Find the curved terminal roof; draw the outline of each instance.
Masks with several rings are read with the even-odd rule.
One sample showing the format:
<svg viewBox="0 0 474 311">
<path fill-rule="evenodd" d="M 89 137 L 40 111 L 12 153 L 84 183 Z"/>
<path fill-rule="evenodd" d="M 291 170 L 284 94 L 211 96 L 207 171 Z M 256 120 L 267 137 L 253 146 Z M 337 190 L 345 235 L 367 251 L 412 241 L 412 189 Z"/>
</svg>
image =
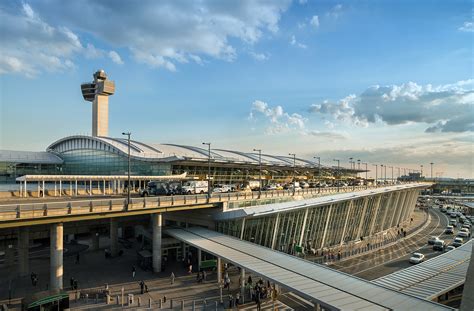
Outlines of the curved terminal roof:
<svg viewBox="0 0 474 311">
<path fill-rule="evenodd" d="M 147 144 L 132 140 L 130 151 L 131 157 L 143 160 L 168 162 L 173 161 L 182 161 L 187 160 L 208 162 L 208 151 L 207 146 L 198 147 L 185 145 L 173 144 Z M 63 138 L 51 144 L 46 150 L 59 154 L 78 149 L 94 149 L 110 151 L 124 155 L 128 155 L 128 143 L 126 138 L 97 137 L 89 136 L 77 135 Z M 250 164 L 255 165 L 259 164 L 259 153 L 235 151 L 223 149 L 211 149 L 211 161 L 215 163 Z M 283 156 L 262 154 L 262 165 L 267 166 L 293 167 L 293 158 L 290 156 Z M 296 167 L 302 168 L 314 168 L 318 166 L 318 163 L 296 157 Z M 341 168 L 343 171 L 348 169 Z M 325 168 L 329 167 L 321 166 Z"/>
<path fill-rule="evenodd" d="M 21 163 L 26 163 L 49 164 L 62 164 L 63 160 L 56 155 L 49 152 L 18 151 L 4 150 L 0 150 L 0 162 Z"/>
</svg>

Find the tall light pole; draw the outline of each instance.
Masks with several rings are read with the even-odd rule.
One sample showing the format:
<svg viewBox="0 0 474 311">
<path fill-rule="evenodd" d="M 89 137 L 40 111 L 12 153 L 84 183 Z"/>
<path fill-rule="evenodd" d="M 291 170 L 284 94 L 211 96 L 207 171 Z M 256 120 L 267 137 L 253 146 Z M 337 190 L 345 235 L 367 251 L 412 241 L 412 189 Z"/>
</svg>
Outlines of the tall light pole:
<svg viewBox="0 0 474 311">
<path fill-rule="evenodd" d="M 431 165 L 430 170 L 431 170 L 430 175 L 431 179 L 433 179 L 433 167 L 434 163 L 432 161 L 430 164 L 430 167 Z"/>
<path fill-rule="evenodd" d="M 383 177 L 383 169 L 384 165 L 382 164 L 380 164 L 381 171 L 380 174 L 382 180 L 383 178 L 384 184 L 385 186 L 385 179 Z"/>
<path fill-rule="evenodd" d="M 420 165 L 420 179 L 423 175 L 423 165 Z"/>
<path fill-rule="evenodd" d="M 333 159 L 333 161 L 337 161 L 338 164 L 337 169 L 338 167 L 337 172 L 340 176 L 340 160 L 336 159 Z M 340 180 L 338 180 L 336 184 L 337 186 L 337 190 L 339 193 L 340 189 Z"/>
<path fill-rule="evenodd" d="M 254 152 L 258 152 L 259 154 L 259 197 L 258 195 L 259 199 L 261 197 L 262 185 L 262 160 L 261 162 L 262 150 L 260 149 L 253 149 Z"/>
<path fill-rule="evenodd" d="M 351 169 L 355 170 L 355 161 L 351 161 L 353 160 L 352 156 L 351 158 L 348 159 L 350 159 Z M 355 182 L 356 181 L 352 180 L 352 186 L 354 192 L 355 189 Z"/>
<path fill-rule="evenodd" d="M 365 179 L 366 189 L 368 189 L 368 180 L 367 182 L 368 178 L 368 163 L 361 163 L 365 165 L 366 177 Z"/>
<path fill-rule="evenodd" d="M 296 154 L 292 153 L 289 153 L 290 156 L 293 156 L 293 196 L 295 195 L 296 191 Z"/>
<path fill-rule="evenodd" d="M 375 182 L 375 186 L 378 187 L 378 166 L 377 164 L 373 164 L 374 167 L 375 165 L 376 169 Z"/>
<path fill-rule="evenodd" d="M 398 176 L 397 180 L 401 177 L 400 174 L 400 169 L 402 168 L 398 167 L 397 166 L 398 172 Z"/>
<path fill-rule="evenodd" d="M 128 146 L 128 171 L 127 198 L 127 210 L 128 210 L 131 198 L 130 195 L 130 179 L 131 161 L 131 157 L 130 153 L 131 149 L 130 144 L 130 140 L 131 132 L 123 132 L 122 135 L 127 136 Z"/>
<path fill-rule="evenodd" d="M 210 141 L 209 143 L 204 142 L 201 144 L 209 146 L 208 147 L 208 183 L 208 193 L 207 195 L 209 201 L 211 197 L 211 183 L 210 179 L 211 169 L 211 145 Z"/>
<path fill-rule="evenodd" d="M 318 159 L 318 184 L 319 182 L 318 193 L 322 192 L 321 191 L 321 168 L 320 157 L 315 156 L 312 158 L 317 159 Z"/>
<path fill-rule="evenodd" d="M 392 166 L 390 166 L 391 170 L 391 183 L 393 184 L 394 181 L 393 170 L 394 167 Z"/>
</svg>

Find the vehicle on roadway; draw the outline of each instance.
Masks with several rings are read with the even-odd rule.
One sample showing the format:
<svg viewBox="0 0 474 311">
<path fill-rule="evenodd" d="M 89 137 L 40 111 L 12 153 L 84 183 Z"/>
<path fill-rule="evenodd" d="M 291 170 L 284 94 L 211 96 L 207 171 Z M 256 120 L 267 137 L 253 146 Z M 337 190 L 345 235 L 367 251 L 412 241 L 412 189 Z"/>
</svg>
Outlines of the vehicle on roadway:
<svg viewBox="0 0 474 311">
<path fill-rule="evenodd" d="M 448 225 L 445 229 L 445 234 L 454 234 L 454 227 L 452 225 Z"/>
<path fill-rule="evenodd" d="M 431 245 L 432 245 L 438 240 L 440 239 L 436 236 L 431 236 L 428 240 L 428 244 Z"/>
<path fill-rule="evenodd" d="M 145 189 L 140 190 L 140 195 L 143 197 L 149 196 L 172 195 L 174 195 L 181 194 L 182 190 L 180 182 L 172 182 L 154 181 L 150 181 Z"/>
<path fill-rule="evenodd" d="M 183 193 L 186 194 L 203 194 L 208 192 L 208 181 L 200 180 L 194 180 L 190 181 L 187 181 L 183 184 L 182 189 Z"/>
<path fill-rule="evenodd" d="M 212 191 L 214 193 L 228 193 L 233 191 L 232 187 L 228 185 L 222 184 L 215 186 Z"/>
<path fill-rule="evenodd" d="M 436 241 L 435 241 L 433 246 L 433 250 L 438 251 L 443 251 L 446 245 L 444 241 L 445 240 L 438 240 Z"/>
<path fill-rule="evenodd" d="M 446 246 L 444 251 L 446 252 L 456 249 L 456 247 L 452 245 L 447 245 L 449 246 Z"/>
<path fill-rule="evenodd" d="M 463 243 L 463 238 L 459 237 L 456 237 L 453 241 L 452 245 L 455 247 L 458 247 L 462 245 Z"/>
<path fill-rule="evenodd" d="M 425 255 L 420 253 L 413 253 L 411 257 L 409 258 L 409 262 L 413 264 L 417 264 L 423 262 L 425 259 Z"/>
</svg>

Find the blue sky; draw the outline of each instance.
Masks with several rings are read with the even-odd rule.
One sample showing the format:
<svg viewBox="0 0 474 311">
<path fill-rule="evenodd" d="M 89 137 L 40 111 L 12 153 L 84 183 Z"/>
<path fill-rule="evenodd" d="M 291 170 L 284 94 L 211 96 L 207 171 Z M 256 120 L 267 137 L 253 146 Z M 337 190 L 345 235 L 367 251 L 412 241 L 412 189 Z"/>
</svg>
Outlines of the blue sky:
<svg viewBox="0 0 474 311">
<path fill-rule="evenodd" d="M 118 136 L 124 130 L 131 130 L 135 139 L 147 142 L 171 142 L 198 145 L 203 141 L 211 141 L 216 148 L 230 148 L 248 151 L 258 147 L 269 153 L 285 154 L 291 151 L 306 159 L 318 154 L 329 165 L 336 156 L 345 164 L 351 156 L 372 163 L 385 164 L 415 169 L 435 161 L 435 173 L 442 176 L 473 177 L 474 86 L 473 75 L 473 9 L 471 1 L 212 1 L 73 1 L 46 0 L 0 3 L 0 113 L 0 149 L 43 150 L 56 139 L 73 134 L 89 134 L 91 130 L 91 104 L 82 100 L 79 83 L 91 80 L 94 71 L 102 67 L 116 83 L 116 94 L 110 98 L 110 136 Z"/>
</svg>

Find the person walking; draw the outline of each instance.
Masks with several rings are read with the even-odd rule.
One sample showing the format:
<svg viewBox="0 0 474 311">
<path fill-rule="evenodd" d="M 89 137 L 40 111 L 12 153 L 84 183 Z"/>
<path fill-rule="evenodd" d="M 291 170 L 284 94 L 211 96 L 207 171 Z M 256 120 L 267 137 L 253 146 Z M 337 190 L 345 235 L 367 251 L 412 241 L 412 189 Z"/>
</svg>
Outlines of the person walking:
<svg viewBox="0 0 474 311">
<path fill-rule="evenodd" d="M 206 271 L 204 269 L 202 275 L 203 273 L 203 281 L 206 281 L 207 275 Z"/>
<path fill-rule="evenodd" d="M 139 283 L 140 287 L 141 294 L 145 294 L 144 293 L 145 284 L 143 280 Z"/>
<path fill-rule="evenodd" d="M 175 275 L 172 271 L 170 278 L 171 281 L 171 285 L 173 285 L 175 280 Z"/>
<path fill-rule="evenodd" d="M 132 266 L 132 278 L 135 278 L 136 272 L 136 270 L 135 266 Z"/>
<path fill-rule="evenodd" d="M 76 255 L 76 257 L 75 264 L 79 264 L 80 260 L 80 256 L 79 251 Z"/>
<path fill-rule="evenodd" d="M 74 279 L 72 276 L 70 279 L 70 285 L 71 289 L 74 289 Z"/>
</svg>

